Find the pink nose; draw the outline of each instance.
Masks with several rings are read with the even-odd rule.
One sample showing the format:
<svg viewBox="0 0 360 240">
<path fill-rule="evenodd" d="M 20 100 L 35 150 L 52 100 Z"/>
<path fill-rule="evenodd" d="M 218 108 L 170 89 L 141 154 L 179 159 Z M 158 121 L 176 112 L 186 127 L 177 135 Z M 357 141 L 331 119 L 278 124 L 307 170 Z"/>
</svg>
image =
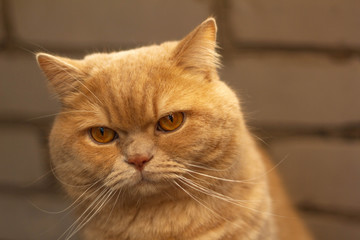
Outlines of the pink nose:
<svg viewBox="0 0 360 240">
<path fill-rule="evenodd" d="M 134 165 L 134 166 L 137 170 L 142 171 L 144 167 L 144 165 L 152 159 L 152 155 L 151 157 L 143 155 L 133 155 L 135 156 L 130 156 L 127 161 L 128 164 Z"/>
</svg>

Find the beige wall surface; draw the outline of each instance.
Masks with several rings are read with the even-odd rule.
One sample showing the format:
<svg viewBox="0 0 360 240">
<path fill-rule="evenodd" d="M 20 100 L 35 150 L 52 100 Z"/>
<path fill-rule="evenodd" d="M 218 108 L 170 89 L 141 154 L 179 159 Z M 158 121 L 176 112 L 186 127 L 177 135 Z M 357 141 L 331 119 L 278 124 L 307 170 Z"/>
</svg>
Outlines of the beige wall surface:
<svg viewBox="0 0 360 240">
<path fill-rule="evenodd" d="M 0 0 L 0 215 L 0 239 L 57 239 L 74 221 L 71 211 L 61 211 L 71 204 L 61 194 L 59 185 L 50 172 L 47 146 L 47 138 L 53 117 L 60 105 L 47 90 L 46 81 L 38 68 L 34 58 L 34 52 L 44 51 L 72 57 L 81 57 L 93 51 L 121 50 L 181 38 L 210 15 L 216 17 L 219 29 L 218 35 L 223 67 L 220 71 L 221 78 L 234 88 L 242 100 L 248 122 L 255 135 L 260 138 L 276 162 L 291 195 L 314 235 L 321 240 L 360 239 L 360 13 L 360 2 L 356 0 L 292 0 L 182 0 L 106 0 L 102 1 L 88 0 Z"/>
</svg>

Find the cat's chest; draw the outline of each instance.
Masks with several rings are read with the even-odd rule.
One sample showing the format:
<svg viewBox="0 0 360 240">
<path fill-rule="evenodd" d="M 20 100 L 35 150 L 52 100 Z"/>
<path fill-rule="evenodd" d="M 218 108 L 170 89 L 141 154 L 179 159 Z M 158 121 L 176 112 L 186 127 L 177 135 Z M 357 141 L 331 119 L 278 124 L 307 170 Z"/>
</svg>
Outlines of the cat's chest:
<svg viewBox="0 0 360 240">
<path fill-rule="evenodd" d="M 216 224 L 212 215 L 207 210 L 192 202 L 178 202 L 173 202 L 163 203 L 156 206 L 148 206 L 142 205 L 134 207 L 123 207 L 106 211 L 101 214 L 91 223 L 85 231 L 86 240 L 98 239 L 111 240 L 125 239 L 132 240 L 143 240 L 145 235 L 147 239 L 168 240 L 175 240 L 192 239 L 196 240 L 209 239 L 222 239 L 207 236 L 210 229 L 216 225 L 220 226 L 224 224 Z"/>
</svg>

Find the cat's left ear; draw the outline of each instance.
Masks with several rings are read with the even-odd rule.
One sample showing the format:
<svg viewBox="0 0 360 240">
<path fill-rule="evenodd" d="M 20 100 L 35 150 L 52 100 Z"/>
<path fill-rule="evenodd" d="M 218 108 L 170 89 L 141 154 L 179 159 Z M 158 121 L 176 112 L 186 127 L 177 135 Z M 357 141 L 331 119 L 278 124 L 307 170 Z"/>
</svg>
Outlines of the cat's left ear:
<svg viewBox="0 0 360 240">
<path fill-rule="evenodd" d="M 211 73 L 216 71 L 220 64 L 219 58 L 219 54 L 216 53 L 216 35 L 217 29 L 216 22 L 214 18 L 208 18 L 183 39 L 178 43 L 174 52 L 174 58 L 177 65 L 187 70 L 195 71 L 196 73 L 205 74 Z"/>
</svg>

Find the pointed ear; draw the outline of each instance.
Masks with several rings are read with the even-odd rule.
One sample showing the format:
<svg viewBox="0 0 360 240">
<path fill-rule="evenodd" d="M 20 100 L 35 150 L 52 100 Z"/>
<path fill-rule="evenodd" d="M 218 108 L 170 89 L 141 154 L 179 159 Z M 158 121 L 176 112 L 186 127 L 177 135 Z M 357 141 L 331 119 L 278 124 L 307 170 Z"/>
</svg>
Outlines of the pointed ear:
<svg viewBox="0 0 360 240">
<path fill-rule="evenodd" d="M 39 53 L 35 55 L 39 66 L 49 81 L 50 84 L 53 88 L 61 100 L 67 95 L 75 90 L 78 83 L 85 75 L 81 70 L 81 60 L 74 60 L 67 58 L 55 56 L 49 54 L 43 53 Z"/>
<path fill-rule="evenodd" d="M 216 72 L 216 68 L 220 65 L 219 56 L 216 52 L 216 36 L 217 28 L 216 23 L 214 18 L 208 18 L 183 39 L 179 42 L 174 52 L 174 58 L 177 65 L 187 69 L 195 71 L 199 73 L 206 74 L 210 72 Z"/>
</svg>

